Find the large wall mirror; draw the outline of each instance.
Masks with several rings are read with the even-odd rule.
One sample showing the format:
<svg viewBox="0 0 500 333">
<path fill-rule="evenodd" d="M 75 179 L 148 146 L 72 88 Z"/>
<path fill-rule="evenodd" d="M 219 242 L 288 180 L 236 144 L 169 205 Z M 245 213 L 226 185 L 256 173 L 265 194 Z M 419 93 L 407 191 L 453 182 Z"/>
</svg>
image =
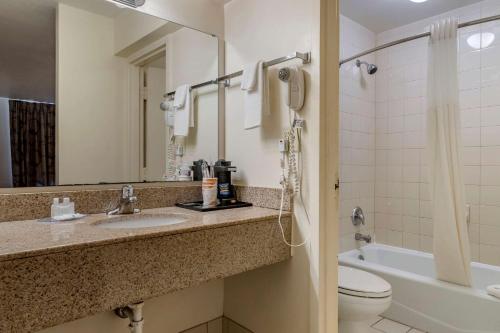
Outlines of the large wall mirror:
<svg viewBox="0 0 500 333">
<path fill-rule="evenodd" d="M 16 0 L 0 2 L 0 79 L 0 188 L 135 182 L 151 182 L 176 180 L 175 169 L 199 159 L 216 160 L 218 156 L 218 89 L 216 85 L 197 90 L 181 107 L 175 107 L 166 94 L 185 84 L 194 84 L 218 77 L 218 39 L 210 35 L 142 13 L 113 2 L 104 0 Z M 180 111 L 188 114 L 189 121 L 174 120 Z M 185 134 L 174 136 L 182 126 Z"/>
</svg>

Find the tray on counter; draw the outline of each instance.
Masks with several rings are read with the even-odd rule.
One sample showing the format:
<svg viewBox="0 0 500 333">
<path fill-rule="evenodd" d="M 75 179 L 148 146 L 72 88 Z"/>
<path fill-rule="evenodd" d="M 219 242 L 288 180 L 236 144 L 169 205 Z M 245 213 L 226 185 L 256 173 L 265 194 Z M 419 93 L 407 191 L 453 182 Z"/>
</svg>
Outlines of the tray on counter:
<svg viewBox="0 0 500 333">
<path fill-rule="evenodd" d="M 209 206 L 207 207 L 203 206 L 203 201 L 195 201 L 197 202 L 192 202 L 180 203 L 174 204 L 178 207 L 196 211 L 203 212 L 230 209 L 237 208 L 248 207 L 252 206 L 252 203 L 250 203 L 238 201 L 232 203 L 220 204 L 216 206 Z"/>
</svg>

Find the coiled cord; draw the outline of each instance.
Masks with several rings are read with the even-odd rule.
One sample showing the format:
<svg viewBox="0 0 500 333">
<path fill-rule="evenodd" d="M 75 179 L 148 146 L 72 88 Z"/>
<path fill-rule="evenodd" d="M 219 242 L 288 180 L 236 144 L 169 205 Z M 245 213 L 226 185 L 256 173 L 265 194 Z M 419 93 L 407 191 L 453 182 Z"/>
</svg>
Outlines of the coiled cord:
<svg viewBox="0 0 500 333">
<path fill-rule="evenodd" d="M 283 170 L 281 183 L 282 187 L 280 206 L 278 221 L 284 243 L 288 246 L 294 248 L 301 247 L 308 243 L 311 237 L 310 222 L 310 217 L 304 202 L 301 189 L 303 165 L 303 159 L 300 157 L 300 170 L 299 168 L 298 157 L 301 152 L 301 129 L 294 126 L 294 122 L 296 118 L 296 113 L 289 109 L 290 121 L 290 130 L 285 131 L 284 137 L 288 142 L 289 146 L 288 155 L 288 179 L 285 179 Z M 291 187 L 293 195 L 298 194 L 298 198 L 299 198 L 309 226 L 309 234 L 300 244 L 293 244 L 286 239 L 284 228 L 282 222 L 282 215 L 284 208 L 284 202 L 285 192 Z"/>
</svg>

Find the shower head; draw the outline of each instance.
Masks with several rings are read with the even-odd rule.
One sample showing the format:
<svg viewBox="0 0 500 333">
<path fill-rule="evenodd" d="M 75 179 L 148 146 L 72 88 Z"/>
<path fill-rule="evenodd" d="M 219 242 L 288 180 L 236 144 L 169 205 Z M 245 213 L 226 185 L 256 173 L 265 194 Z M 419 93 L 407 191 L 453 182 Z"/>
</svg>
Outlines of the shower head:
<svg viewBox="0 0 500 333">
<path fill-rule="evenodd" d="M 367 66 L 367 71 L 369 75 L 372 75 L 376 73 L 378 69 L 378 67 L 374 64 L 370 64 L 364 61 L 360 61 L 359 59 L 357 60 L 356 61 L 356 66 L 360 68 L 363 64 Z"/>
</svg>

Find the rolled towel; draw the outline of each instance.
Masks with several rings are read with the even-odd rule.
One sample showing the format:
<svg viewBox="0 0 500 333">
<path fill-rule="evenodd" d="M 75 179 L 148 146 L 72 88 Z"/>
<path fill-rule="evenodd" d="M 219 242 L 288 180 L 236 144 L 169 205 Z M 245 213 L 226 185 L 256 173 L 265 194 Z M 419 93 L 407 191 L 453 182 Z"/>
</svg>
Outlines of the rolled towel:
<svg viewBox="0 0 500 333">
<path fill-rule="evenodd" d="M 486 288 L 489 295 L 493 296 L 497 298 L 500 298 L 500 285 L 491 285 Z"/>
<path fill-rule="evenodd" d="M 174 130 L 174 136 L 183 136 L 185 137 L 189 135 L 189 128 L 195 126 L 194 119 L 194 112 L 196 92 L 189 89 L 188 88 L 187 93 L 186 100 L 183 107 L 179 108 L 175 111 Z"/>
<path fill-rule="evenodd" d="M 246 91 L 254 91 L 257 87 L 257 82 L 259 66 L 260 62 L 253 62 L 255 63 L 251 63 L 244 65 L 243 74 L 241 84 L 241 90 Z"/>
<path fill-rule="evenodd" d="M 173 106 L 178 109 L 182 108 L 185 106 L 187 95 L 190 89 L 190 85 L 186 84 L 182 84 L 184 85 L 181 85 L 176 89 L 175 94 Z"/>
</svg>

